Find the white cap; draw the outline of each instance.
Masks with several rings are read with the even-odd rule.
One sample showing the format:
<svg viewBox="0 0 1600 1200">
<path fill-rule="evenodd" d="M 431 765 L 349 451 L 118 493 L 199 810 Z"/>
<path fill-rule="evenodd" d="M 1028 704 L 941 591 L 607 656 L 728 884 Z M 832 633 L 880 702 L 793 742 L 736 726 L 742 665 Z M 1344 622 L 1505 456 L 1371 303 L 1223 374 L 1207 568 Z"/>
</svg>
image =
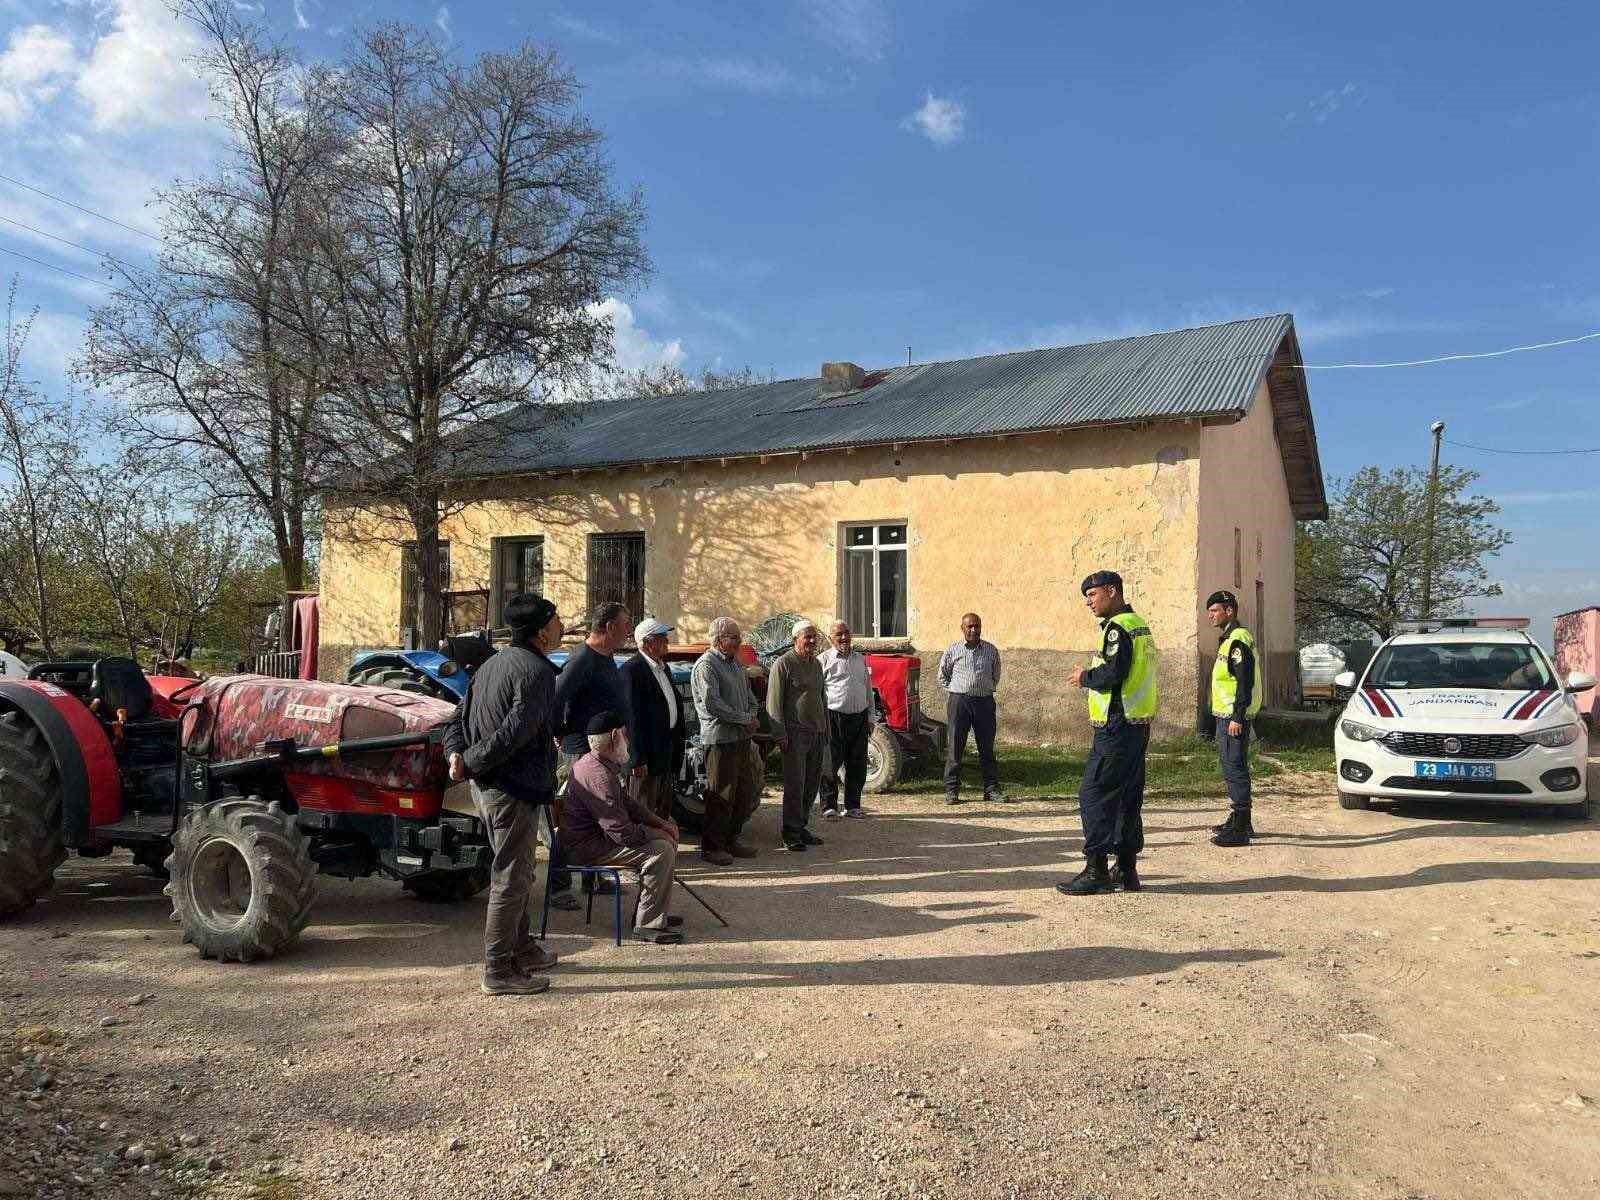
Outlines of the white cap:
<svg viewBox="0 0 1600 1200">
<path fill-rule="evenodd" d="M 791 640 L 798 638 L 801 634 L 807 630 L 817 630 L 814 622 L 809 619 L 802 618 L 795 623 L 791 629 Z"/>
<path fill-rule="evenodd" d="M 654 618 L 647 618 L 635 627 L 635 642 L 641 642 L 649 638 L 674 632 L 674 627 Z"/>
</svg>

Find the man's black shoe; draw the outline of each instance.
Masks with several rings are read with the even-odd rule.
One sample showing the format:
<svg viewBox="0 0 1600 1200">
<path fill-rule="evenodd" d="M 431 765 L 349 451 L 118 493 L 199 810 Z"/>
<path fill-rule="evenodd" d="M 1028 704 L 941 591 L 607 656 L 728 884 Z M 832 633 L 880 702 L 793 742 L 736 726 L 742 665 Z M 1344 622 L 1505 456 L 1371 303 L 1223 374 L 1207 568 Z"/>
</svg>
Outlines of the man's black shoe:
<svg viewBox="0 0 1600 1200">
<path fill-rule="evenodd" d="M 1124 891 L 1133 892 L 1142 890 L 1142 883 L 1138 874 L 1135 856 L 1119 856 L 1116 864 L 1109 873 L 1109 879 L 1114 886 Z"/>
<path fill-rule="evenodd" d="M 785 841 L 785 848 L 792 852 L 803 852 L 809 849 L 807 844 L 804 840 Z"/>
<path fill-rule="evenodd" d="M 1090 860 L 1079 874 L 1070 881 L 1056 885 L 1059 893 L 1071 896 L 1078 896 L 1111 893 L 1114 889 L 1104 858 Z"/>
<path fill-rule="evenodd" d="M 958 805 L 964 802 L 958 794 L 947 794 L 946 799 L 947 805 Z"/>
<path fill-rule="evenodd" d="M 1215 834 L 1211 839 L 1212 843 L 1220 847 L 1242 847 L 1250 845 L 1253 832 L 1247 825 L 1243 827 L 1237 827 Z"/>
<path fill-rule="evenodd" d="M 1235 824 L 1235 814 L 1230 810 L 1228 817 L 1222 822 L 1216 825 L 1211 828 L 1211 833 L 1216 834 L 1221 834 L 1229 831 L 1233 829 Z"/>
<path fill-rule="evenodd" d="M 812 846 L 820 846 L 825 844 L 825 840 L 817 836 L 808 830 L 802 831 L 803 838 L 806 844 Z"/>
</svg>

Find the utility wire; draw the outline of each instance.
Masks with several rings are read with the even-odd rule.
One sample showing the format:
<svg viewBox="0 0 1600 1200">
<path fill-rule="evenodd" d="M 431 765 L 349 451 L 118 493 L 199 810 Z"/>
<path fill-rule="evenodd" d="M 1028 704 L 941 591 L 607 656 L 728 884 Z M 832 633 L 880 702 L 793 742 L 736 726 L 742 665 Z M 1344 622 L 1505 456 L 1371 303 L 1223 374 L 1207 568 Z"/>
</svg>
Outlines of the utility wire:
<svg viewBox="0 0 1600 1200">
<path fill-rule="evenodd" d="M 0 252 L 49 269 L 54 270 L 77 279 L 102 287 L 111 286 L 105 281 L 90 277 L 4 247 L 0 247 Z"/>
<path fill-rule="evenodd" d="M 1600 338 L 1600 330 L 1574 337 L 1532 344 L 1515 346 L 1495 351 L 1455 354 L 1416 360 L 1368 363 L 1302 364 L 1301 370 L 1360 369 L 1374 369 L 1416 366 L 1463 360 L 1494 358 L 1516 353 L 1570 345 L 1576 343 Z"/>
<path fill-rule="evenodd" d="M 1538 450 L 1532 449 L 1512 449 L 1484 446 L 1447 439 L 1442 439 L 1445 443 L 1455 446 L 1484 452 L 1517 455 L 1573 455 L 1600 454 L 1600 447 L 1595 448 Z"/>
<path fill-rule="evenodd" d="M 124 260 L 99 250 L 69 240 L 8 217 L 0 216 L 0 221 L 79 250 L 108 260 L 130 270 L 136 269 Z"/>
<path fill-rule="evenodd" d="M 0 179 L 72 208 L 140 236 L 159 243 L 161 240 L 158 236 L 124 223 L 108 216 L 9 176 L 0 173 Z"/>
</svg>

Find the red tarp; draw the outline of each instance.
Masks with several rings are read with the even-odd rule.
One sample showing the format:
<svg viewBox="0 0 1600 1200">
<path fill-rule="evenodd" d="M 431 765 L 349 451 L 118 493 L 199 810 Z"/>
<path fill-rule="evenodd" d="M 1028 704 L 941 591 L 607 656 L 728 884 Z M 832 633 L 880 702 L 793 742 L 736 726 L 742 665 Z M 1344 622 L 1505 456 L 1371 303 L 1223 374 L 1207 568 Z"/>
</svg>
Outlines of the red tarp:
<svg viewBox="0 0 1600 1200">
<path fill-rule="evenodd" d="M 318 595 L 297 598 L 293 605 L 290 648 L 300 652 L 299 672 L 298 677 L 302 680 L 314 680 L 318 678 Z"/>
</svg>

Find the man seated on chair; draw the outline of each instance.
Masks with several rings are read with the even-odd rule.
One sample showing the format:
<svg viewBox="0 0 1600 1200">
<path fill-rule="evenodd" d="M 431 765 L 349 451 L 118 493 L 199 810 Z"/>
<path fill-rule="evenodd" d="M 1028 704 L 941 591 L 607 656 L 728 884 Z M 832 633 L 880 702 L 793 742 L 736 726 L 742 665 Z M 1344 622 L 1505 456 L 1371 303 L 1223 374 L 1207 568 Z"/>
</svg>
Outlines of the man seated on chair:
<svg viewBox="0 0 1600 1200">
<path fill-rule="evenodd" d="M 572 763 L 559 837 L 569 863 L 585 866 L 618 866 L 639 872 L 642 887 L 633 934 L 639 939 L 660 944 L 680 943 L 682 918 L 668 915 L 679 832 L 675 823 L 648 810 L 622 785 L 621 776 L 630 757 L 624 716 L 611 710 L 594 716 L 587 724 L 589 751 Z"/>
</svg>

